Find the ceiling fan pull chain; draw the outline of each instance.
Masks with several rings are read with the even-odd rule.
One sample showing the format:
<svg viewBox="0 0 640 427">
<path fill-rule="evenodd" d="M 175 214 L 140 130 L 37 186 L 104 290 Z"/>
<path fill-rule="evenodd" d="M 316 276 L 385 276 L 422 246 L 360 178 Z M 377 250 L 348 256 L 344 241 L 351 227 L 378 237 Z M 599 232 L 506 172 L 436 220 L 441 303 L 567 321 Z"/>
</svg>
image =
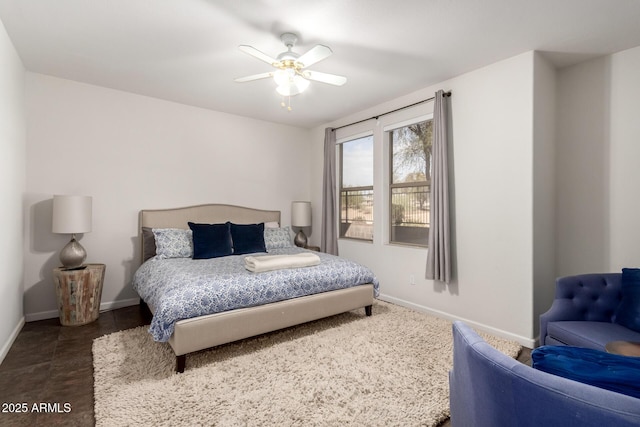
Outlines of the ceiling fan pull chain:
<svg viewBox="0 0 640 427">
<path fill-rule="evenodd" d="M 283 99 L 280 105 L 284 108 L 286 107 L 289 112 L 292 111 L 291 102 L 291 96 L 283 96 Z M 287 107 L 287 103 L 285 103 L 285 99 L 286 97 L 288 101 L 288 105 Z"/>
</svg>

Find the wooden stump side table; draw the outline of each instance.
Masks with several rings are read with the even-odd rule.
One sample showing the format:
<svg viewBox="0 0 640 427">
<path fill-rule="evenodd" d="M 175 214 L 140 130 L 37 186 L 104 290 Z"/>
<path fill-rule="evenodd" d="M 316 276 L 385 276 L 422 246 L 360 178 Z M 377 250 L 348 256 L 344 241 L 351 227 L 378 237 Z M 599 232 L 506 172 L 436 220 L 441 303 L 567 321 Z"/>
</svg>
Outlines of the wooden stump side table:
<svg viewBox="0 0 640 427">
<path fill-rule="evenodd" d="M 105 264 L 86 264 L 85 268 L 68 270 L 61 267 L 53 269 L 54 282 L 57 298 L 60 323 L 64 326 L 77 326 L 86 324 L 94 321 L 98 318 L 99 314 L 105 269 Z"/>
</svg>

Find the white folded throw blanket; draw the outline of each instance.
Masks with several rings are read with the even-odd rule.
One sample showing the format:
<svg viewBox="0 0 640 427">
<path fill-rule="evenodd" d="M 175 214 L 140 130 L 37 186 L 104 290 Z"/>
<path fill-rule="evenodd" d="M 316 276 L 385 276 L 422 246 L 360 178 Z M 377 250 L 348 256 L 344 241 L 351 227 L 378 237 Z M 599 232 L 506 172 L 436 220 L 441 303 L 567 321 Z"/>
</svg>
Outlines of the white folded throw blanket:
<svg viewBox="0 0 640 427">
<path fill-rule="evenodd" d="M 320 264 L 320 257 L 315 254 L 307 252 L 297 254 L 287 255 L 246 256 L 244 259 L 246 269 L 253 272 L 262 272 L 280 269 L 306 267 Z"/>
</svg>

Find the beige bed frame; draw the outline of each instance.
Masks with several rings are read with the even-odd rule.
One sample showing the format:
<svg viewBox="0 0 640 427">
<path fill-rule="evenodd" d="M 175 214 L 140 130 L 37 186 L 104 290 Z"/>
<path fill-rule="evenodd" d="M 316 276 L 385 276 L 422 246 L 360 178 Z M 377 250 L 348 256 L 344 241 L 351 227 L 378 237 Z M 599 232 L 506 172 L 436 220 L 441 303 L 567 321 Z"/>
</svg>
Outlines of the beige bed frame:
<svg viewBox="0 0 640 427">
<path fill-rule="evenodd" d="M 240 309 L 178 321 L 169 343 L 176 355 L 176 372 L 184 372 L 187 354 L 223 344 L 292 326 L 364 307 L 366 314 L 370 317 L 374 293 L 372 284 L 365 285 L 287 300 L 254 307 Z M 141 210 L 139 216 L 140 233 L 143 253 L 145 245 L 142 227 L 161 228 L 181 228 L 188 229 L 188 221 L 199 223 L 222 223 L 229 221 L 239 224 L 246 224 L 266 222 L 280 222 L 280 211 L 261 210 L 238 206 L 218 204 L 208 204 L 173 209 L 153 210 Z M 154 312 L 155 308 L 149 305 L 149 309 Z"/>
</svg>

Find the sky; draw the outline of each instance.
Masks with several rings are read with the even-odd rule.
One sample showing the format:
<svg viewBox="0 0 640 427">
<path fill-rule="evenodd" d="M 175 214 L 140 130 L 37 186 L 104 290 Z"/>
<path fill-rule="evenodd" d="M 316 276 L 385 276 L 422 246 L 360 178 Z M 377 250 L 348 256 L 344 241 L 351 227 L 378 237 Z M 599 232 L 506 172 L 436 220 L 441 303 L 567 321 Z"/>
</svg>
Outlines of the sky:
<svg viewBox="0 0 640 427">
<path fill-rule="evenodd" d="M 373 135 L 361 138 L 343 143 L 343 187 L 369 186 L 373 186 Z"/>
</svg>

